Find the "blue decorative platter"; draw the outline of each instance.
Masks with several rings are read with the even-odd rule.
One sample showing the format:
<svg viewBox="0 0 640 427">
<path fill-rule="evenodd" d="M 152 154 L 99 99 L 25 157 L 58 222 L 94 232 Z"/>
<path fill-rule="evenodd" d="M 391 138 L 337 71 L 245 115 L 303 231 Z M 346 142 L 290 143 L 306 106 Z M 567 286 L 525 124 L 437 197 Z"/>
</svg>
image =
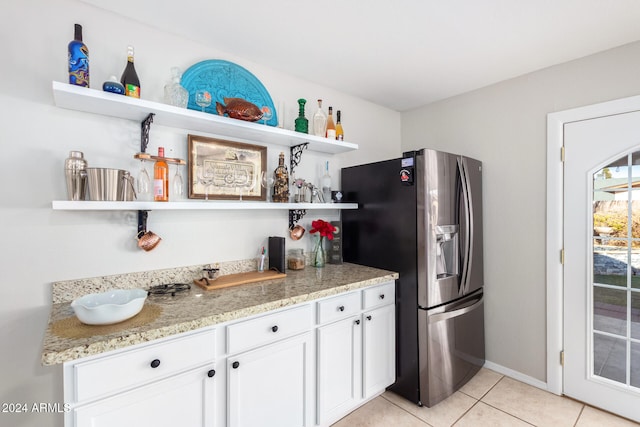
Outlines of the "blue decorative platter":
<svg viewBox="0 0 640 427">
<path fill-rule="evenodd" d="M 188 68 L 181 77 L 181 85 L 190 93 L 187 108 L 199 111 L 203 109 L 195 103 L 195 94 L 197 90 L 205 89 L 211 94 L 212 103 L 203 111 L 217 115 L 216 101 L 224 105 L 224 98 L 242 98 L 254 104 L 259 108 L 268 107 L 272 113 L 272 117 L 265 124 L 276 127 L 278 122 L 277 115 L 272 99 L 264 86 L 254 75 L 244 68 L 236 64 L 222 60 L 206 60 L 195 64 Z M 264 123 L 263 119 L 258 123 Z"/>
</svg>

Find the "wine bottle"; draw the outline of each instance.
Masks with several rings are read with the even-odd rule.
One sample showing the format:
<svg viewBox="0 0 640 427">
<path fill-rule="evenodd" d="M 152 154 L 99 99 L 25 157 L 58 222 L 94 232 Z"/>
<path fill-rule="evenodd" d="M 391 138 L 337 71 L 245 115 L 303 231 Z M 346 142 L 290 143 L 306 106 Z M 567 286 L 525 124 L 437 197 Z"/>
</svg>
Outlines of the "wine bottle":
<svg viewBox="0 0 640 427">
<path fill-rule="evenodd" d="M 69 83 L 75 85 L 86 87 L 89 87 L 89 52 L 87 47 L 82 40 L 82 26 L 79 24 L 75 24 L 75 28 L 74 39 L 68 45 L 68 65 Z"/>
<path fill-rule="evenodd" d="M 287 203 L 289 200 L 289 177 L 287 168 L 284 163 L 284 154 L 282 151 L 279 156 L 279 162 L 277 167 L 274 172 L 275 177 L 275 181 L 273 189 L 272 201 L 274 202 Z"/>
<path fill-rule="evenodd" d="M 314 131 L 314 135 L 324 137 L 326 133 L 327 117 L 322 108 L 322 100 L 318 98 L 318 109 L 314 115 L 313 118 Z"/>
<path fill-rule="evenodd" d="M 325 136 L 329 139 L 335 139 L 336 137 L 336 128 L 333 119 L 333 111 L 331 105 L 328 110 L 329 110 L 329 114 L 328 116 L 326 134 Z"/>
<path fill-rule="evenodd" d="M 159 159 L 157 159 L 154 165 L 154 200 L 164 202 L 168 201 L 169 173 L 168 165 L 164 159 L 164 147 L 158 147 L 158 155 Z"/>
<path fill-rule="evenodd" d="M 343 141 L 344 139 L 344 133 L 343 128 L 341 122 L 341 112 L 339 109 L 336 114 L 337 114 L 336 131 L 336 140 Z"/>
<path fill-rule="evenodd" d="M 125 87 L 125 95 L 137 98 L 140 98 L 140 82 L 134 66 L 134 50 L 132 46 L 128 46 L 127 63 L 120 80 L 122 85 Z"/>
</svg>

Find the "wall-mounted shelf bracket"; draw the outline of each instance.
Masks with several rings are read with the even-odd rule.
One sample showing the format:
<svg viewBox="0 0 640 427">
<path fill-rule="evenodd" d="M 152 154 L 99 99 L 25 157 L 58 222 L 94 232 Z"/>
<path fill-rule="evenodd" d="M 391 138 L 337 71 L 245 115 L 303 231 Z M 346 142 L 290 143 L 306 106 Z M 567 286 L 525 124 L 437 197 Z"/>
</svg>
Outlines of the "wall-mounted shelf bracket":
<svg viewBox="0 0 640 427">
<path fill-rule="evenodd" d="M 290 147 L 290 171 L 291 175 L 293 175 L 295 167 L 298 166 L 301 160 L 303 150 L 308 148 L 309 143 L 304 143 Z"/>
<path fill-rule="evenodd" d="M 138 236 L 139 238 L 141 234 L 144 234 L 147 230 L 147 228 L 148 210 L 138 210 Z"/>
<path fill-rule="evenodd" d="M 301 210 L 295 209 L 297 210 L 289 210 L 289 229 L 291 230 L 299 220 L 303 218 L 306 214 L 306 210 Z"/>
<path fill-rule="evenodd" d="M 145 154 L 149 141 L 149 135 L 151 123 L 153 122 L 154 113 L 150 113 L 141 123 L 141 152 Z"/>
</svg>

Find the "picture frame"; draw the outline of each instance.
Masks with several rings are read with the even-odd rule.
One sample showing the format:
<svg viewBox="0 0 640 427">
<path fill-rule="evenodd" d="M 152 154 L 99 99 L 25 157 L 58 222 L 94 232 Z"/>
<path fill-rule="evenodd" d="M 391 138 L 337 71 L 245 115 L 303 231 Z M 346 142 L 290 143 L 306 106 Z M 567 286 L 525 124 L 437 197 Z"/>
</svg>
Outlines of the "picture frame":
<svg viewBox="0 0 640 427">
<path fill-rule="evenodd" d="M 266 170 L 267 158 L 267 147 L 189 134 L 188 139 L 189 162 L 188 167 L 189 192 L 188 197 L 192 199 L 223 200 L 241 200 L 266 201 L 266 191 L 261 185 L 261 173 Z"/>
</svg>

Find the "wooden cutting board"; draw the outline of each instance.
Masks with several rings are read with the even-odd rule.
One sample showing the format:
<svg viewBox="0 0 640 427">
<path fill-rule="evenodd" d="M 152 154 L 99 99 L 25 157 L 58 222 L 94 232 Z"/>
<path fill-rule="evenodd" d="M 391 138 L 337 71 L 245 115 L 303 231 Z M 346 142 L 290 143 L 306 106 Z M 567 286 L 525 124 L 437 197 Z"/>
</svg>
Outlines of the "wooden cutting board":
<svg viewBox="0 0 640 427">
<path fill-rule="evenodd" d="M 204 278 L 194 280 L 194 283 L 204 289 L 209 290 L 219 289 L 228 287 L 257 282 L 278 279 L 286 277 L 286 273 L 282 273 L 272 270 L 267 270 L 263 272 L 252 271 L 254 272 L 239 273 L 221 276 L 214 280 L 208 278 L 208 283 Z"/>
</svg>

